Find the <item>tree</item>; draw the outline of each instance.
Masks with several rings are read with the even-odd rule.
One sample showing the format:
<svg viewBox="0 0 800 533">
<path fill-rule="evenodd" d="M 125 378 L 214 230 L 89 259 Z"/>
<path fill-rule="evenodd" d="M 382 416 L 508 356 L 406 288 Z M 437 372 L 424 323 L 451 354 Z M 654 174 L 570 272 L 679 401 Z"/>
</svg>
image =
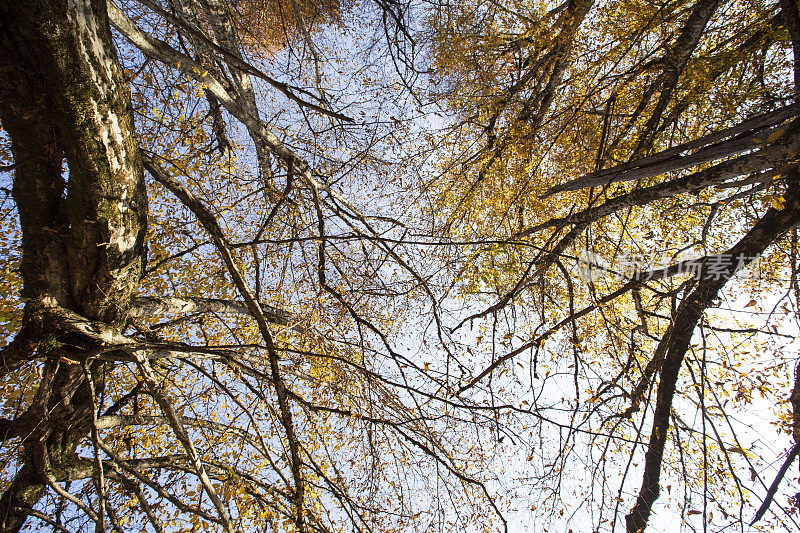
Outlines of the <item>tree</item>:
<svg viewBox="0 0 800 533">
<path fill-rule="evenodd" d="M 2 418 L 4 482 L 0 505 L 2 529 L 199 531 L 464 530 L 507 529 L 507 512 L 529 507 L 537 523 L 568 527 L 570 514 L 599 530 L 645 530 L 657 501 L 680 499 L 673 514 L 721 529 L 767 518 L 785 526 L 795 521 L 778 489 L 800 448 L 800 389 L 783 339 L 796 331 L 775 317 L 798 315 L 797 225 L 800 220 L 797 91 L 800 24 L 792 2 L 567 2 L 551 8 L 517 1 L 430 4 L 309 2 L 33 0 L 0 6 L 0 117 L 10 145 L 2 154 L 14 176 L 3 218 L 2 248 L 9 265 L 0 289 L 4 333 Z M 795 439 L 786 452 L 753 448 L 736 416 L 761 407 L 759 395 L 774 409 L 776 431 Z M 751 284 L 742 273 L 759 256 L 762 278 Z M 775 302 L 760 323 L 741 314 Z M 654 249 L 665 254 L 662 264 L 639 260 Z M 756 454 L 783 467 L 762 470 Z"/>
<path fill-rule="evenodd" d="M 575 381 L 572 397 L 537 406 L 539 414 L 560 409 L 569 414 L 561 423 L 569 431 L 553 458 L 542 459 L 553 469 L 541 486 L 563 478 L 567 455 L 575 455 L 580 432 L 589 432 L 589 449 L 619 447 L 627 461 L 614 461 L 599 453 L 589 481 L 592 506 L 613 530 L 632 486 L 633 465 L 643 464 L 642 479 L 624 522 L 628 532 L 644 531 L 660 493 L 662 471 L 682 468 L 682 476 L 701 480 L 702 512 L 691 509 L 692 481 L 686 479 L 683 516 L 698 514 L 709 524 L 711 504 L 717 504 L 727 526 L 730 500 L 740 501 L 738 521 L 744 527 L 747 496 L 731 451 L 747 455 L 729 418 L 750 398 L 753 385 L 764 395 L 775 393 L 762 374 L 745 378 L 735 370 L 746 361 L 740 335 L 779 333 L 751 326 L 729 327 L 736 318 L 716 312 L 720 298 L 740 310 L 741 269 L 760 256 L 776 287 L 795 309 L 798 127 L 797 88 L 788 91 L 787 79 L 798 79 L 798 15 L 793 2 L 740 4 L 702 0 L 693 3 L 565 2 L 550 10 L 507 1 L 438 8 L 433 35 L 443 95 L 462 119 L 451 129 L 462 151 L 452 153 L 432 183 L 441 229 L 477 246 L 454 265 L 464 292 L 494 295 L 490 305 L 461 321 L 460 326 L 488 318 L 494 338 L 502 338 L 460 392 L 490 395 L 494 404 L 503 401 L 486 383 L 530 352 L 534 377 L 539 359 L 550 353 L 552 364 Z M 794 380 L 793 404 L 784 420 L 785 431 L 798 426 L 797 387 L 791 357 L 769 362 L 783 374 L 776 404 Z M 756 384 L 740 386 L 735 407 L 727 406 L 732 382 L 752 379 Z M 760 520 L 786 468 L 776 478 L 754 520 Z M 533 390 L 549 391 L 546 382 L 522 381 Z M 785 468 L 796 458 L 797 444 L 786 452 Z M 690 457 L 699 450 L 702 459 L 693 471 Z M 733 480 L 734 493 L 713 478 Z M 557 490 L 549 504 L 563 505 Z M 748 456 L 753 482 L 759 476 Z M 667 256 L 654 264 L 654 250 Z M 577 278 L 582 263 L 587 284 Z M 794 65 L 786 61 L 785 51 L 794 54 Z"/>
<path fill-rule="evenodd" d="M 26 435 L 21 469 L 2 498 L 5 529 L 19 529 L 27 513 L 18 509 L 30 507 L 40 499 L 54 470 L 69 468 L 68 461 L 91 426 L 93 408 L 87 383 L 100 387 L 99 381 L 86 381 L 84 373 L 100 376 L 103 363 L 72 363 L 66 354 L 96 351 L 106 337 L 112 339 L 136 289 L 143 267 L 147 206 L 141 161 L 131 135 L 133 126 L 128 95 L 110 45 L 110 36 L 102 6 L 35 3 L 24 6 L 10 5 L 3 7 L 3 126 L 11 135 L 15 166 L 14 195 L 19 212 L 23 252 L 19 268 L 24 280 L 23 295 L 27 298 L 21 331 L 3 351 L 3 375 L 15 372 L 36 354 L 50 359 L 41 369 L 43 383 L 49 383 L 22 416 L 5 423 L 4 434 L 7 439 Z M 70 164 L 68 181 L 62 173 L 62 160 L 65 156 Z"/>
<path fill-rule="evenodd" d="M 3 532 L 43 522 L 57 530 L 264 530 L 329 531 L 344 523 L 357 530 L 452 518 L 432 514 L 437 503 L 411 497 L 424 472 L 461 509 L 493 503 L 477 473 L 480 460 L 465 467 L 451 453 L 463 444 L 445 445 L 457 418 L 439 416 L 443 405 L 455 413 L 473 407 L 447 398 L 438 372 L 393 350 L 396 321 L 425 291 L 425 282 L 397 248 L 402 227 L 391 218 L 364 215 L 328 183 L 350 174 L 356 164 L 371 171 L 382 166 L 367 142 L 344 127 L 353 120 L 334 108 L 350 95 L 325 88 L 326 66 L 312 39 L 312 3 L 270 4 L 273 13 L 290 8 L 295 12 L 280 17 L 285 39 L 271 26 L 264 58 L 283 54 L 303 88 L 274 78 L 247 61 L 231 8 L 257 18 L 266 13 L 260 4 L 224 4 L 215 0 L 125 3 L 72 0 L 61 2 L 10 2 L 2 6 L 2 124 L 11 141 L 14 202 L 19 215 L 5 220 L 22 231 L 19 271 L 24 304 L 17 333 L 2 351 L 6 395 L 2 425 L 7 482 L 0 502 Z M 303 135 L 261 118 L 268 95 L 279 95 L 292 105 L 272 108 L 309 125 Z M 244 137 L 228 135 L 233 126 L 250 138 L 255 153 L 239 148 Z M 489 522 L 477 511 L 450 523 Z M 334 21 L 336 4 L 321 6 Z M 12 279 L 6 302 L 16 297 Z M 127 44 L 113 38 L 112 25 Z"/>
</svg>

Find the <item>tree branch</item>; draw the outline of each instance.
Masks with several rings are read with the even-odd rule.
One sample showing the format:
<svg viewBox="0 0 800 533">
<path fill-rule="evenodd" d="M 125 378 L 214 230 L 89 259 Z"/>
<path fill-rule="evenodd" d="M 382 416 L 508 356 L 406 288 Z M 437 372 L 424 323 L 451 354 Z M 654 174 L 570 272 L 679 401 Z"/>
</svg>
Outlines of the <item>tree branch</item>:
<svg viewBox="0 0 800 533">
<path fill-rule="evenodd" d="M 743 267 L 747 264 L 729 266 L 724 271 L 711 276 L 705 274 L 708 263 L 704 263 L 697 286 L 680 304 L 672 320 L 670 336 L 662 338 L 656 350 L 667 353 L 660 367 L 660 378 L 654 415 L 645 461 L 642 484 L 636 503 L 626 517 L 627 533 L 638 533 L 644 530 L 650 517 L 651 509 L 660 492 L 659 482 L 662 468 L 662 460 L 668 432 L 671 408 L 682 363 L 695 329 L 703 313 L 731 277 L 735 274 L 737 266 Z M 740 241 L 726 252 L 727 256 L 743 258 L 747 261 L 759 256 L 775 241 L 800 222 L 800 177 L 795 169 L 791 175 L 786 196 L 786 207 L 780 210 L 771 207 Z"/>
<path fill-rule="evenodd" d="M 546 198 L 558 193 L 646 178 L 685 169 L 726 157 L 734 156 L 746 151 L 766 145 L 771 131 L 775 132 L 775 126 L 798 115 L 800 108 L 798 103 L 771 112 L 747 119 L 738 125 L 715 132 L 652 155 L 597 172 L 590 173 L 568 182 L 551 187 L 541 197 Z M 696 151 L 689 155 L 682 155 L 690 151 Z"/>
<path fill-rule="evenodd" d="M 208 298 L 188 297 L 139 297 L 134 299 L 128 311 L 128 315 L 134 317 L 146 316 L 158 314 L 196 314 L 209 313 L 251 315 L 245 303 L 234 301 Z M 294 322 L 300 322 L 294 316 L 282 309 L 260 302 L 261 307 L 267 319 L 274 324 L 286 326 Z"/>
</svg>

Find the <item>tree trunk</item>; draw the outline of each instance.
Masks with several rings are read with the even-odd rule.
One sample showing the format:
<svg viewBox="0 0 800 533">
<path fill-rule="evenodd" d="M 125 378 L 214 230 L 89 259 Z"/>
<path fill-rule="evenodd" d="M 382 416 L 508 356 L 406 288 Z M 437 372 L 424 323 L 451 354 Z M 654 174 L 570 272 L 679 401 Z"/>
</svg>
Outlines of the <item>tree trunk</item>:
<svg viewBox="0 0 800 533">
<path fill-rule="evenodd" d="M 98 343 L 73 332 L 57 310 L 68 309 L 94 322 L 120 326 L 139 281 L 144 264 L 147 201 L 138 147 L 133 136 L 133 121 L 129 93 L 111 41 L 105 2 L 94 0 L 19 0 L 0 4 L 0 119 L 11 137 L 15 167 L 13 195 L 19 209 L 23 253 L 21 266 L 26 304 L 20 335 L 29 350 L 17 350 L 6 358 L 3 373 L 15 370 L 27 360 L 43 358 L 42 376 L 33 404 L 17 419 L 36 420 L 35 430 L 22 438 L 21 466 L 15 479 L 0 499 L 0 531 L 18 531 L 29 514 L 24 510 L 34 505 L 45 489 L 45 475 L 68 463 L 91 425 L 91 402 L 81 366 L 58 362 L 62 355 L 79 360 Z M 92 374 L 102 376 L 102 366 L 95 362 Z M 95 386 L 102 388 L 102 378 L 97 376 Z M 61 166 L 66 159 L 68 174 Z"/>
</svg>

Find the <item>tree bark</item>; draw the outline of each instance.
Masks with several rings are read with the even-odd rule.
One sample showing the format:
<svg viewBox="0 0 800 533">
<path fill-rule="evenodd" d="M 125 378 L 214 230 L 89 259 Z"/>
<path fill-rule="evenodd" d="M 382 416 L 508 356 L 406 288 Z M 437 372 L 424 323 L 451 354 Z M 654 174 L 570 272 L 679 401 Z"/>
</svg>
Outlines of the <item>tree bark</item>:
<svg viewBox="0 0 800 533">
<path fill-rule="evenodd" d="M 783 235 L 800 223 L 800 175 L 794 169 L 789 176 L 789 186 L 785 195 L 786 205 L 783 209 L 770 208 L 742 239 L 726 252 L 727 257 L 734 258 L 734 264 L 719 276 L 706 276 L 706 265 L 701 266 L 700 280 L 696 288 L 682 301 L 673 317 L 669 336 L 664 335 L 656 350 L 666 353 L 660 369 L 660 376 L 653 422 L 646 454 L 642 484 L 636 503 L 626 518 L 626 533 L 639 533 L 645 530 L 651 513 L 652 505 L 659 498 L 662 461 L 668 434 L 672 403 L 684 357 L 689 347 L 693 335 L 702 315 L 729 279 L 735 275 L 737 258 L 745 258 L 750 261 L 759 256 Z"/>
<path fill-rule="evenodd" d="M 97 0 L 21 1 L 3 2 L 0 9 L 0 119 L 10 135 L 15 164 L 13 195 L 19 211 L 22 234 L 22 273 L 26 303 L 19 340 L 28 349 L 11 351 L 5 361 L 4 374 L 20 366 L 27 359 L 44 358 L 42 376 L 33 403 L 22 416 L 40 421 L 35 429 L 22 437 L 21 465 L 16 477 L 0 499 L 0 531 L 18 531 L 45 489 L 47 475 L 70 461 L 78 444 L 87 434 L 92 418 L 88 388 L 80 366 L 61 363 L 58 359 L 68 352 L 72 359 L 83 357 L 100 341 L 84 336 L 64 322 L 64 310 L 106 327 L 120 326 L 144 268 L 147 201 L 138 147 L 134 137 L 130 97 L 111 40 L 105 3 Z M 95 388 L 102 389 L 102 363 L 94 363 Z M 66 159 L 68 174 L 62 167 Z"/>
</svg>

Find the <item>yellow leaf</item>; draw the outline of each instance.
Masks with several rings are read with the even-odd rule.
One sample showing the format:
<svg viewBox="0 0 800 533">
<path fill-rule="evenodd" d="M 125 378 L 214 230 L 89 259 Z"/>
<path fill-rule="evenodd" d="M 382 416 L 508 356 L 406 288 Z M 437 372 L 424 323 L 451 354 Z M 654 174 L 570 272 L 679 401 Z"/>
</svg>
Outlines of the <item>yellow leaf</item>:
<svg viewBox="0 0 800 533">
<path fill-rule="evenodd" d="M 728 449 L 729 452 L 733 452 L 738 453 L 744 456 L 747 456 L 747 451 L 740 447 L 732 447 Z"/>
<path fill-rule="evenodd" d="M 772 142 L 782 136 L 784 132 L 784 128 L 780 128 L 769 135 L 767 140 L 768 142 Z"/>
<path fill-rule="evenodd" d="M 785 200 L 784 198 L 779 196 L 775 196 L 772 200 L 772 207 L 778 210 L 782 210 L 784 208 L 785 204 Z"/>
</svg>

